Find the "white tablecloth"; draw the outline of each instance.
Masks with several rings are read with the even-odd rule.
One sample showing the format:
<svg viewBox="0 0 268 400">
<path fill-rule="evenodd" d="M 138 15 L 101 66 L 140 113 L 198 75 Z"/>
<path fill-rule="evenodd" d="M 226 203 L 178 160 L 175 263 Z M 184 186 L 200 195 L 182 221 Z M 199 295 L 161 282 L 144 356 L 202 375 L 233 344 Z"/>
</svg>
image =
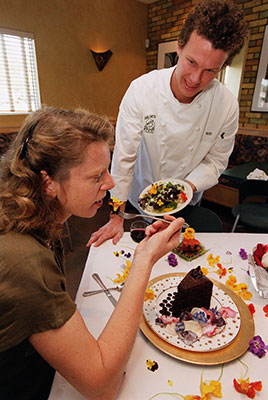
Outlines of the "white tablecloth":
<svg viewBox="0 0 268 400">
<path fill-rule="evenodd" d="M 127 366 L 126 373 L 117 397 L 118 400 L 148 400 L 158 393 L 167 393 L 155 398 L 159 400 L 168 400 L 181 398 L 169 393 L 178 393 L 184 396 L 189 395 L 200 395 L 200 382 L 202 372 L 204 380 L 217 380 L 221 373 L 221 365 L 213 366 L 193 365 L 176 359 L 164 353 L 149 342 L 140 330 Z M 213 233 L 200 233 L 195 236 L 209 251 L 192 262 L 188 262 L 178 257 L 178 265 L 174 267 L 169 266 L 165 256 L 153 267 L 151 278 L 167 273 L 178 272 L 186 272 L 197 266 L 208 267 L 207 255 L 212 253 L 214 257 L 219 255 L 222 266 L 228 269 L 233 266 L 233 271 L 220 279 L 214 272 L 207 275 L 224 283 L 231 273 L 237 278 L 237 283 L 246 283 L 253 296 L 250 300 L 246 301 L 247 304 L 253 303 L 256 310 L 254 315 L 255 335 L 260 335 L 266 344 L 268 344 L 268 320 L 262 308 L 268 303 L 268 299 L 262 299 L 254 290 L 247 272 L 248 266 L 248 261 L 241 258 L 239 254 L 240 248 L 244 248 L 249 254 L 257 243 L 268 244 L 268 238 L 266 234 Z M 76 299 L 77 305 L 91 333 L 97 338 L 113 311 L 113 307 L 104 293 L 85 298 L 82 295 L 83 291 L 96 289 L 100 288 L 91 276 L 93 272 L 98 272 L 105 284 L 111 286 L 112 281 L 121 270 L 121 266 L 125 264 L 127 259 L 121 253 L 118 257 L 113 253 L 123 251 L 133 254 L 135 245 L 127 232 L 118 244 L 114 246 L 110 240 L 98 248 L 91 247 Z M 233 378 L 240 379 L 246 372 L 246 377 L 250 377 L 250 382 L 262 381 L 263 387 L 262 391 L 256 394 L 256 399 L 268 400 L 268 383 L 267 379 L 268 363 L 268 353 L 261 359 L 247 351 L 240 359 L 244 364 L 238 359 L 224 365 L 223 372 L 221 379 L 223 399 L 228 400 L 246 399 L 247 397 L 235 391 L 233 384 Z M 85 399 L 66 382 L 57 372 L 56 374 L 49 400 L 68 400 Z M 154 372 L 148 370 L 146 363 L 147 358 L 157 362 L 160 367 Z M 113 291 L 114 297 L 119 297 L 119 293 Z M 247 372 L 244 363 L 249 367 Z M 231 255 L 226 253 L 231 251 Z"/>
</svg>

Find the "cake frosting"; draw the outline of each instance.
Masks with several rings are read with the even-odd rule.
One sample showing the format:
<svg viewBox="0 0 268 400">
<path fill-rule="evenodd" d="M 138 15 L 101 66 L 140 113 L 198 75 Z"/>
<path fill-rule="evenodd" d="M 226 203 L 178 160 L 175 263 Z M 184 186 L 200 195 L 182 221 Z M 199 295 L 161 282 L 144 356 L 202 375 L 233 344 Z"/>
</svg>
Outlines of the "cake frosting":
<svg viewBox="0 0 268 400">
<path fill-rule="evenodd" d="M 184 311 L 190 311 L 194 307 L 203 307 L 207 309 L 210 309 L 210 304 L 212 292 L 213 284 L 207 277 L 203 275 L 200 266 L 198 266 L 188 272 L 178 286 L 172 306 L 171 311 L 173 316 L 178 317 Z"/>
</svg>

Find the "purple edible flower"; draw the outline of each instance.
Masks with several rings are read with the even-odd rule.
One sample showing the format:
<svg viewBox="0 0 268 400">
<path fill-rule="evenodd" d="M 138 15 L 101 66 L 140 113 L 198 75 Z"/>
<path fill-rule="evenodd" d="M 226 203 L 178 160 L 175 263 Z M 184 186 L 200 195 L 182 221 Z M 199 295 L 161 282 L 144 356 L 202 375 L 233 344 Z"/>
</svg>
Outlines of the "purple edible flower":
<svg viewBox="0 0 268 400">
<path fill-rule="evenodd" d="M 168 255 L 168 262 L 170 266 L 175 267 L 178 263 L 177 259 L 175 255 L 175 254 L 172 253 Z"/>
<path fill-rule="evenodd" d="M 241 248 L 239 252 L 240 257 L 244 260 L 248 259 L 248 257 L 247 253 L 245 249 Z"/>
<path fill-rule="evenodd" d="M 250 350 L 253 354 L 258 356 L 258 358 L 262 358 L 266 354 L 266 350 L 268 350 L 268 346 L 266 346 L 262 339 L 258 334 L 256 337 L 255 335 L 251 341 L 250 339 L 249 346 L 249 352 Z"/>
</svg>

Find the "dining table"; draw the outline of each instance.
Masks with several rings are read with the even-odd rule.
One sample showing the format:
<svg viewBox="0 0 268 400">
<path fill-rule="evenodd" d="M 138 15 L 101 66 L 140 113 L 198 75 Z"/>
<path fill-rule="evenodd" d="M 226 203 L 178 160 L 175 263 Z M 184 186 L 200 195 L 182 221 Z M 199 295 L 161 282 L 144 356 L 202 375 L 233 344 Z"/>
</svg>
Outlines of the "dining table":
<svg viewBox="0 0 268 400">
<path fill-rule="evenodd" d="M 255 161 L 251 162 L 245 163 L 226 169 L 221 175 L 221 177 L 227 179 L 231 181 L 236 185 L 239 186 L 239 185 L 242 181 L 247 179 L 247 176 L 256 169 L 263 171 L 268 175 L 268 162 L 260 162 Z"/>
<path fill-rule="evenodd" d="M 162 400 L 183 399 L 190 395 L 187 399 L 201 399 L 212 400 L 220 397 L 225 400 L 237 400 L 249 398 L 248 394 L 255 390 L 255 399 L 268 400 L 268 358 L 266 345 L 268 344 L 268 298 L 263 298 L 255 289 L 248 271 L 249 258 L 257 244 L 268 244 L 268 234 L 242 233 L 202 233 L 195 233 L 195 238 L 199 240 L 206 252 L 190 262 L 171 252 L 164 256 L 154 265 L 148 286 L 154 288 L 155 283 L 167 278 L 180 276 L 199 266 L 209 279 L 214 282 L 214 287 L 219 288 L 231 298 L 238 311 L 238 321 L 233 339 L 228 338 L 226 345 L 219 349 L 215 348 L 208 349 L 205 344 L 202 350 L 192 350 L 191 346 L 182 350 L 175 345 L 168 343 L 153 330 L 145 315 L 148 308 L 154 309 L 159 293 L 155 297 L 144 301 L 144 310 L 134 344 L 116 400 Z M 130 267 L 137 244 L 131 239 L 129 232 L 125 232 L 120 241 L 115 246 L 110 239 L 98 247 L 91 246 L 75 301 L 80 312 L 89 330 L 97 339 L 115 309 L 104 292 L 88 297 L 83 297 L 83 292 L 98 289 L 98 285 L 92 277 L 92 273 L 98 273 L 105 284 L 109 287 L 117 285 L 116 280 L 122 280 L 123 274 Z M 56 373 L 50 395 L 49 400 L 81 400 L 85 398 L 74 389 L 60 374 Z M 249 350 L 249 344 L 254 337 L 255 353 Z M 120 293 L 112 290 L 113 295 L 118 301 Z M 262 343 L 263 351 L 259 352 L 260 343 Z M 212 394 L 205 397 L 205 390 Z M 217 390 L 219 384 L 222 397 Z M 244 391 L 246 393 L 239 393 L 236 389 Z"/>
</svg>

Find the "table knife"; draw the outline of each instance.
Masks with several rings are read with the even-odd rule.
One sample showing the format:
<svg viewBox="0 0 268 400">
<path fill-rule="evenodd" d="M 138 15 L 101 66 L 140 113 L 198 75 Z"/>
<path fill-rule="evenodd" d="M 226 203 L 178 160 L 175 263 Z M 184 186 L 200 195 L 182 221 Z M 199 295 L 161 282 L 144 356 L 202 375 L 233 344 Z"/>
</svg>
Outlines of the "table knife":
<svg viewBox="0 0 268 400">
<path fill-rule="evenodd" d="M 112 303 L 115 308 L 117 304 L 117 300 L 115 298 L 104 284 L 101 279 L 99 275 L 97 273 L 93 273 L 92 276 L 95 280 L 100 286 L 103 290 L 104 288 L 104 292 L 109 299 L 111 303 Z"/>
</svg>

